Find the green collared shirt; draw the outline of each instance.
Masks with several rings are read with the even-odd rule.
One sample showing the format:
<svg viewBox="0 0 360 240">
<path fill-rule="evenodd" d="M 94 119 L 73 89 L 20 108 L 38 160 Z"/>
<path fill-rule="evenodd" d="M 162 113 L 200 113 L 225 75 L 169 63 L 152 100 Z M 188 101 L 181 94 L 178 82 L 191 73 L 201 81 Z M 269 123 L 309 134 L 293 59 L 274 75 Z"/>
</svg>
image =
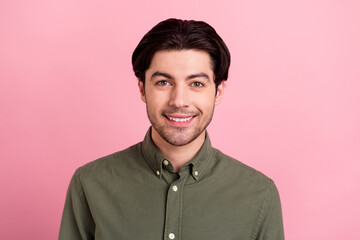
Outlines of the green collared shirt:
<svg viewBox="0 0 360 240">
<path fill-rule="evenodd" d="M 248 240 L 252 239 L 275 240 L 284 240 L 280 201 L 278 193 L 273 181 L 259 172 L 212 148 L 208 135 L 202 147 L 194 158 L 182 167 L 178 173 L 175 172 L 170 162 L 161 155 L 151 138 L 150 129 L 145 137 L 144 141 L 124 150 L 89 163 L 76 170 L 68 189 L 59 235 L 60 240 L 90 239 L 103 240 L 136 240 L 140 239 L 153 240 L 168 239 L 183 240 Z"/>
</svg>

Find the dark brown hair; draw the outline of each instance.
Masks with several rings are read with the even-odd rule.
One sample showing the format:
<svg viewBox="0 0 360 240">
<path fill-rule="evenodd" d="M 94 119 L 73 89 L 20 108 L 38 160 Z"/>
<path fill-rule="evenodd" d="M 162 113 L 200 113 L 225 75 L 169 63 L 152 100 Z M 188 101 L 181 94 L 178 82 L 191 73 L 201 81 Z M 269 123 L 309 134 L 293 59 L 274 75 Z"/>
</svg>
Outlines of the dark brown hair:
<svg viewBox="0 0 360 240">
<path fill-rule="evenodd" d="M 215 80 L 216 88 L 223 80 L 227 80 L 228 76 L 228 71 L 230 64 L 230 54 L 228 49 L 221 37 L 216 33 L 215 29 L 208 24 L 202 21 L 187 20 L 183 20 L 171 18 L 161 22 L 156 25 L 147 33 L 143 37 L 134 51 L 132 57 L 132 61 L 133 69 L 137 78 L 145 84 L 145 72 L 149 67 L 152 59 L 155 53 L 160 50 L 182 50 L 191 49 L 204 50 L 210 55 L 212 63 L 213 71 L 215 75 Z"/>
</svg>

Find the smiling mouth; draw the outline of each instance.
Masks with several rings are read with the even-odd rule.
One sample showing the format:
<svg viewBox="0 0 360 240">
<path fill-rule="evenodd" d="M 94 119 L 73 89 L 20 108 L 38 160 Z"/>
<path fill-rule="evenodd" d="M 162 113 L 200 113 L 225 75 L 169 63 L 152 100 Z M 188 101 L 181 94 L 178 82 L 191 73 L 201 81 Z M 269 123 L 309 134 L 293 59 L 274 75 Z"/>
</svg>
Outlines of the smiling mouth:
<svg viewBox="0 0 360 240">
<path fill-rule="evenodd" d="M 178 118 L 166 116 L 166 117 L 172 121 L 177 122 L 187 122 L 191 120 L 191 119 L 195 117 L 193 116 L 185 118 Z"/>
</svg>

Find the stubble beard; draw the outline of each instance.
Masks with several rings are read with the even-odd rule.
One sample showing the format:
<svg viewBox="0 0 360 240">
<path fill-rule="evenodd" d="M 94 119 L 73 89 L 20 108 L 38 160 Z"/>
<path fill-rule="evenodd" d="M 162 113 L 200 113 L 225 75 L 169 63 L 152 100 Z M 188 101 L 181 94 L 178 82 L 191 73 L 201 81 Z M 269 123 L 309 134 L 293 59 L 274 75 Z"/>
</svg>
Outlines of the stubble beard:
<svg viewBox="0 0 360 240">
<path fill-rule="evenodd" d="M 184 146 L 192 142 L 200 136 L 210 123 L 212 119 L 214 111 L 214 105 L 210 114 L 206 118 L 203 125 L 191 126 L 192 123 L 190 123 L 190 126 L 182 127 L 169 126 L 168 124 L 162 124 L 160 119 L 158 119 L 150 113 L 147 106 L 146 106 L 148 118 L 153 127 L 161 137 L 163 139 L 168 143 L 174 146 Z M 176 112 L 175 110 L 171 112 Z M 197 119 L 199 115 L 196 116 Z M 193 120 L 198 121 L 198 119 Z M 180 112 L 182 111 L 177 111 Z"/>
</svg>

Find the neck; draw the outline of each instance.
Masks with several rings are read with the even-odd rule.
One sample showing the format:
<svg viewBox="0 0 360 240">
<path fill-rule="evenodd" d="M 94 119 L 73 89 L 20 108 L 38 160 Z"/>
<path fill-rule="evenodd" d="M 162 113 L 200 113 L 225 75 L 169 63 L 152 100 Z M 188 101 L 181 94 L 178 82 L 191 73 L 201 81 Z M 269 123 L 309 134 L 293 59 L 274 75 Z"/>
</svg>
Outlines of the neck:
<svg viewBox="0 0 360 240">
<path fill-rule="evenodd" d="M 169 143 L 163 139 L 152 126 L 152 132 L 151 136 L 153 141 L 158 148 L 160 152 L 166 159 L 170 161 L 173 166 L 175 171 L 178 172 L 183 166 L 185 164 L 195 157 L 195 156 L 202 146 L 205 140 L 205 130 L 194 140 L 186 145 L 182 146 L 176 146 Z"/>
</svg>

